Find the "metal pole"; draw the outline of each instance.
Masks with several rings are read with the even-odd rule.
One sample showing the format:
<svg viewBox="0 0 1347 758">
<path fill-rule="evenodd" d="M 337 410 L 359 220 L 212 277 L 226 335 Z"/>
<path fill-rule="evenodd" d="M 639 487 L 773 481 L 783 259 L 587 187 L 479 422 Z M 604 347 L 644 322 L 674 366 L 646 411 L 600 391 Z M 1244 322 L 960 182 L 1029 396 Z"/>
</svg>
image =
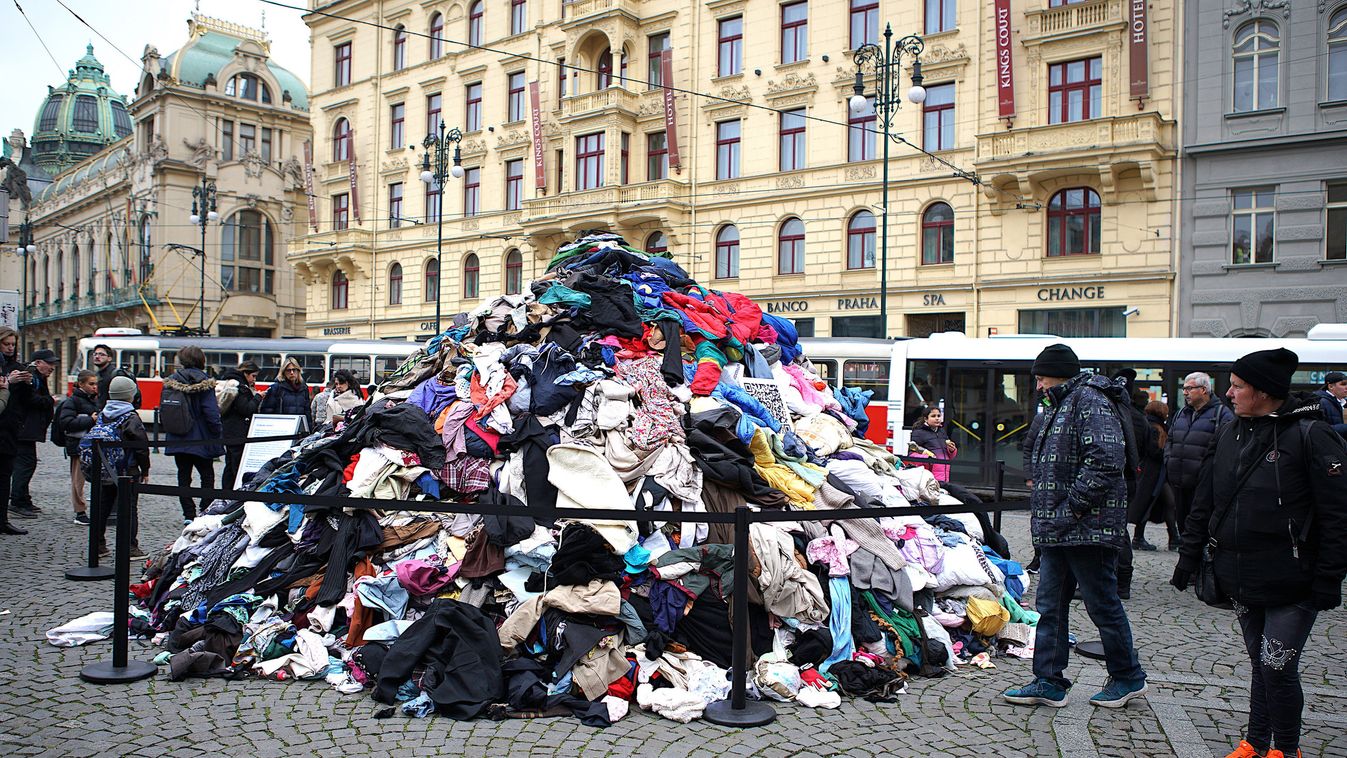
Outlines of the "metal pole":
<svg viewBox="0 0 1347 758">
<path fill-rule="evenodd" d="M 21 226 L 20 243 L 19 249 L 22 268 L 22 302 L 18 313 L 19 333 L 19 344 L 16 358 L 21 359 L 26 353 L 26 311 L 29 306 L 28 289 L 28 272 L 30 255 L 27 251 L 30 224 L 26 222 Z"/>
<path fill-rule="evenodd" d="M 437 201 L 437 256 L 435 333 L 437 337 L 441 332 L 441 324 L 442 294 L 444 274 L 442 259 L 443 227 L 444 183 L 446 176 L 444 164 L 444 153 L 445 147 L 443 142 L 444 124 L 440 122 L 441 140 L 436 146 L 436 167 L 435 180 L 438 186 Z"/>
<path fill-rule="evenodd" d="M 880 308 L 881 327 L 879 337 L 887 338 L 889 333 L 887 277 L 888 272 L 887 257 L 889 234 L 888 228 L 889 218 L 888 196 L 889 180 L 890 138 L 894 105 L 891 90 L 891 69 L 893 58 L 891 25 L 886 24 L 883 54 L 878 62 L 880 67 L 879 84 L 876 101 L 878 107 L 882 108 L 883 133 L 882 184 L 882 222 L 880 286 L 881 291 Z"/>
<path fill-rule="evenodd" d="M 206 226 L 208 222 L 208 211 L 206 199 L 207 189 L 207 178 L 203 176 L 201 189 L 202 193 L 202 205 L 200 218 L 201 242 L 200 249 L 201 253 L 200 266 L 199 322 L 199 331 L 203 334 L 205 333 L 204 310 L 204 300 L 206 285 Z"/>
<path fill-rule="evenodd" d="M 66 579 L 74 581 L 92 581 L 113 578 L 114 570 L 110 567 L 99 565 L 97 529 L 101 526 L 105 533 L 106 519 L 102 514 L 106 506 L 103 502 L 101 480 L 101 475 L 104 470 L 104 458 L 101 440 L 92 440 L 92 466 L 96 476 L 90 483 L 91 493 L 90 502 L 93 517 L 89 523 L 86 565 L 68 569 L 65 573 Z"/>
<path fill-rule="evenodd" d="M 749 551 L 749 508 L 742 504 L 735 510 L 733 609 L 731 623 L 733 639 L 732 648 L 732 683 L 730 699 L 713 702 L 706 707 L 704 718 L 713 723 L 728 726 L 745 727 L 765 725 L 774 721 L 776 713 L 770 705 L 761 701 L 746 701 L 746 681 L 749 664 L 749 613 L 748 609 Z"/>
<path fill-rule="evenodd" d="M 997 460 L 997 476 L 995 490 L 995 500 L 999 504 L 1003 501 L 1006 464 L 1004 460 Z M 1002 528 L 1002 510 L 997 510 L 994 515 L 994 526 L 997 532 L 1001 532 Z"/>
<path fill-rule="evenodd" d="M 153 676 L 158 670 L 152 662 L 142 661 L 129 661 L 129 606 L 131 526 L 134 480 L 128 476 L 119 476 L 117 485 L 118 495 L 117 533 L 115 553 L 114 614 L 112 637 L 113 645 L 113 657 L 111 663 L 99 662 L 85 667 L 80 674 L 81 679 L 95 684 L 128 683 Z"/>
</svg>

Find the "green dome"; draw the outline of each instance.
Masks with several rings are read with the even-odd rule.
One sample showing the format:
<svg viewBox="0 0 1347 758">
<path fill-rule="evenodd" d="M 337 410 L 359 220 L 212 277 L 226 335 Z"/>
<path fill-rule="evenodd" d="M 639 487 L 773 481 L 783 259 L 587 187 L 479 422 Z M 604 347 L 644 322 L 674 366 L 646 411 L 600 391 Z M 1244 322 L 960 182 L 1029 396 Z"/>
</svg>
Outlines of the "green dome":
<svg viewBox="0 0 1347 758">
<path fill-rule="evenodd" d="M 54 175 L 132 133 L 132 125 L 125 98 L 111 89 L 109 79 L 102 64 L 95 58 L 90 44 L 84 57 L 79 59 L 63 85 L 49 88 L 49 94 L 39 110 L 35 124 L 32 143 L 35 162 L 50 174 Z"/>
<path fill-rule="evenodd" d="M 189 41 L 180 49 L 168 55 L 164 60 L 164 68 L 181 85 L 204 88 L 208 78 L 217 79 L 216 83 L 224 92 L 227 83 L 220 78 L 220 71 L 234 60 L 235 49 L 245 41 L 256 43 L 269 55 L 270 42 L 263 31 L 221 20 L 195 14 L 189 22 Z M 265 64 L 268 72 L 280 89 L 271 94 L 269 85 L 263 103 L 308 111 L 308 90 L 298 77 L 268 57 Z M 289 102 L 284 98 L 288 92 Z"/>
</svg>

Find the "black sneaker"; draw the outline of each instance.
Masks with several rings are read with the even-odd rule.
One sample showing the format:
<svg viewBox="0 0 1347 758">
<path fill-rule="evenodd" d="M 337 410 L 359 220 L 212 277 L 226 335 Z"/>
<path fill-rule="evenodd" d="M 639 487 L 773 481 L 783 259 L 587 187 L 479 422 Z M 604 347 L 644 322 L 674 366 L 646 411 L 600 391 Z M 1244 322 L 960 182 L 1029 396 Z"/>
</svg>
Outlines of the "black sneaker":
<svg viewBox="0 0 1347 758">
<path fill-rule="evenodd" d="M 1156 551 L 1157 547 L 1153 544 L 1147 541 L 1143 538 L 1133 539 L 1132 544 L 1133 550 L 1150 551 Z"/>
<path fill-rule="evenodd" d="M 36 508 L 22 507 L 15 506 L 10 508 L 9 514 L 13 517 L 27 519 L 34 519 L 38 518 L 40 512 Z"/>
<path fill-rule="evenodd" d="M 74 515 L 73 523 L 77 525 L 87 526 L 90 524 L 90 520 L 86 512 L 81 512 Z"/>
</svg>

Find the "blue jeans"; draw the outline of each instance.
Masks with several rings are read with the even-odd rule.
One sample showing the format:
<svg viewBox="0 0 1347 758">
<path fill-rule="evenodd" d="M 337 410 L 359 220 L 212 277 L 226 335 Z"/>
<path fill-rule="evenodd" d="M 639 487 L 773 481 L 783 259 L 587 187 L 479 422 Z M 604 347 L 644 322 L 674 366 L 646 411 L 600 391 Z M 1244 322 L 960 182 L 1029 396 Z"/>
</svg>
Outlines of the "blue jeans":
<svg viewBox="0 0 1347 758">
<path fill-rule="evenodd" d="M 1072 651 L 1068 639 L 1070 605 L 1078 585 L 1088 614 L 1100 632 L 1109 675 L 1116 680 L 1135 681 L 1145 679 L 1133 642 L 1130 626 L 1125 610 L 1117 594 L 1116 566 L 1117 551 L 1099 546 L 1045 547 L 1041 550 L 1039 581 L 1035 596 L 1036 608 L 1042 616 L 1037 626 L 1033 668 L 1035 676 L 1068 690 L 1072 683 L 1063 675 Z"/>
</svg>

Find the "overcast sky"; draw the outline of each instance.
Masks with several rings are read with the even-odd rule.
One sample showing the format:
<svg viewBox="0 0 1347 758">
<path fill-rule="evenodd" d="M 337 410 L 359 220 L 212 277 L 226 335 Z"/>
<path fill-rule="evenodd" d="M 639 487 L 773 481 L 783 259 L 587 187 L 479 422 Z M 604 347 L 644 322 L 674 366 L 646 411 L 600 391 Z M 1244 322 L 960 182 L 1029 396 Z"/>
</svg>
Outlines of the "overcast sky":
<svg viewBox="0 0 1347 758">
<path fill-rule="evenodd" d="M 5 54 L 0 57 L 0 133 L 6 138 L 16 126 L 31 137 L 34 120 L 49 85 L 62 84 L 89 42 L 109 74 L 113 89 L 131 99 L 138 78 L 139 60 L 147 44 L 154 44 L 164 57 L 181 46 L 187 38 L 187 20 L 198 3 L 187 0 L 16 0 L 25 13 L 21 15 L 13 0 L 0 0 L 0 25 L 5 43 Z M 272 40 L 271 58 L 308 83 L 310 59 L 308 30 L 297 11 L 250 0 L 200 0 L 201 14 L 259 28 L 265 11 L 265 27 Z M 62 1 L 98 31 L 90 30 L 61 5 Z M 284 0 L 288 5 L 307 6 L 306 0 Z M 52 51 L 50 56 L 43 48 L 42 41 Z"/>
</svg>

